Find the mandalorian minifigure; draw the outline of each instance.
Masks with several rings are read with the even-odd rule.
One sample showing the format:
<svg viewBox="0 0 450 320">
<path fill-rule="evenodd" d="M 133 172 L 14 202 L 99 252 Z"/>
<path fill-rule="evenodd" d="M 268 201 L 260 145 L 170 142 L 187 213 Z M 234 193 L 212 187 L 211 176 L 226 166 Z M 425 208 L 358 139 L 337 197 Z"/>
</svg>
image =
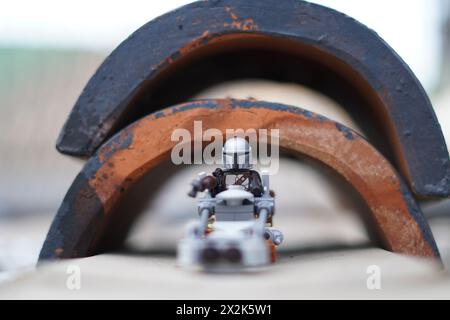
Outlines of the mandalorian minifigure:
<svg viewBox="0 0 450 320">
<path fill-rule="evenodd" d="M 274 196 L 269 189 L 269 177 L 266 173 L 261 176 L 257 171 L 252 170 L 251 159 L 252 150 L 248 142 L 244 138 L 235 137 L 226 141 L 223 150 L 223 162 L 225 169 L 216 169 L 212 175 L 207 176 L 203 172 L 192 184 L 192 188 L 188 195 L 195 198 L 200 191 L 204 196 L 199 198 L 197 206 L 200 217 L 200 221 L 189 228 L 187 236 L 178 243 L 178 263 L 183 266 L 202 266 L 208 269 L 213 269 L 263 266 L 275 261 L 275 247 L 281 244 L 283 240 L 283 234 L 279 231 L 272 228 L 272 217 L 274 213 Z"/>
<path fill-rule="evenodd" d="M 240 186 L 244 186 L 245 190 L 251 193 L 256 197 L 261 197 L 264 191 L 260 174 L 256 171 L 252 170 L 251 160 L 251 148 L 248 142 L 242 138 L 235 137 L 231 139 L 227 140 L 223 148 L 223 162 L 225 170 L 219 168 L 215 170 L 212 176 L 208 176 L 197 179 L 192 182 L 192 189 L 189 193 L 190 196 L 195 198 L 198 192 L 203 192 L 208 189 L 212 197 L 213 197 L 222 192 L 227 190 L 227 186 L 231 185 Z"/>
</svg>

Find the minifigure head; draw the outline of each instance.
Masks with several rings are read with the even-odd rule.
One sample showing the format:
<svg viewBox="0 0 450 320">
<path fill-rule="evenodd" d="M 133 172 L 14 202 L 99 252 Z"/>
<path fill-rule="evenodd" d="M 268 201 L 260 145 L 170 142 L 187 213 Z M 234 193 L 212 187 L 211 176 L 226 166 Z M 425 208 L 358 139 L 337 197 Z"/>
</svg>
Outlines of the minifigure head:
<svg viewBox="0 0 450 320">
<path fill-rule="evenodd" d="M 226 169 L 251 169 L 252 167 L 251 160 L 252 152 L 251 148 L 249 144 L 245 139 L 239 137 L 235 137 L 227 140 L 223 148 L 223 164 Z"/>
</svg>

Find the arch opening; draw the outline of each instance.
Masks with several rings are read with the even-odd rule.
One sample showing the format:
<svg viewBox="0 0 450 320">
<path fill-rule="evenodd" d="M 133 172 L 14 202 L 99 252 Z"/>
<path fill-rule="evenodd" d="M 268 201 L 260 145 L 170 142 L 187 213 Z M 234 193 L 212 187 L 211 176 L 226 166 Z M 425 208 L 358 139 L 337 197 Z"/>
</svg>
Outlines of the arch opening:
<svg viewBox="0 0 450 320">
<path fill-rule="evenodd" d="M 271 185 L 276 194 L 276 214 L 274 219 L 275 227 L 283 231 L 287 243 L 278 249 L 281 256 L 297 252 L 316 252 L 342 249 L 349 250 L 365 247 L 383 247 L 383 240 L 379 238 L 379 232 L 373 228 L 375 224 L 371 219 L 369 209 L 362 198 L 347 181 L 338 175 L 331 169 L 312 159 L 287 152 L 283 152 L 280 172 L 271 178 Z M 187 190 L 192 179 L 201 171 L 212 172 L 217 166 L 188 166 L 178 167 L 165 160 L 141 178 L 120 200 L 111 212 L 109 225 L 98 246 L 100 252 L 114 251 L 120 248 L 122 253 L 136 255 L 174 255 L 177 241 L 183 236 L 187 224 L 197 219 L 196 200 L 187 197 Z M 128 233 L 124 234 L 124 223 L 129 224 Z M 123 212 L 127 212 L 125 223 Z M 309 188 L 303 188 L 306 182 Z"/>
<path fill-rule="evenodd" d="M 117 116 L 120 120 L 116 124 L 111 134 L 152 112 L 187 101 L 191 101 L 193 97 L 213 86 L 228 82 L 253 79 L 269 80 L 281 83 L 301 85 L 324 95 L 336 102 L 354 121 L 373 145 L 396 166 L 396 159 L 403 157 L 398 154 L 396 142 L 392 140 L 395 131 L 385 109 L 387 109 L 371 85 L 350 66 L 336 57 L 312 45 L 298 42 L 287 37 L 277 37 L 260 34 L 256 33 L 236 33 L 214 37 L 182 55 L 175 53 L 160 67 L 161 71 L 151 78 L 143 82 L 133 96 L 122 113 Z M 269 101 L 277 104 L 281 101 Z"/>
</svg>

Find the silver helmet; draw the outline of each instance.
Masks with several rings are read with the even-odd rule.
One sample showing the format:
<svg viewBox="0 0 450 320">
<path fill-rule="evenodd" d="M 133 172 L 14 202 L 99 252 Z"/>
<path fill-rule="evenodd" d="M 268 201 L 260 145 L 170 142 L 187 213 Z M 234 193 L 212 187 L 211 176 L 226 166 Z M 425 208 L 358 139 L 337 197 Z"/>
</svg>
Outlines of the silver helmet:
<svg viewBox="0 0 450 320">
<path fill-rule="evenodd" d="M 223 164 L 226 169 L 248 169 L 252 168 L 252 152 L 251 148 L 249 144 L 245 139 L 239 137 L 235 137 L 227 140 L 223 148 Z"/>
</svg>

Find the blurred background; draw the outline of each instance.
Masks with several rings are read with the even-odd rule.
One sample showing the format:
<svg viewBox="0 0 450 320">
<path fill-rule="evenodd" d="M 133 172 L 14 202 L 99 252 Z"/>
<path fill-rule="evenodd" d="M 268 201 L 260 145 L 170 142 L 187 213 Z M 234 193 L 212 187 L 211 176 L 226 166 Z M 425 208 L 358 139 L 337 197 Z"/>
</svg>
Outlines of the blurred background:
<svg viewBox="0 0 450 320">
<path fill-rule="evenodd" d="M 0 281 L 10 279 L 16 274 L 33 268 L 50 223 L 73 179 L 83 165 L 82 161 L 58 154 L 54 146 L 59 132 L 83 87 L 106 56 L 130 34 L 145 23 L 162 14 L 190 2 L 183 0 L 114 2 L 110 1 L 3 0 L 0 12 Z M 373 29 L 392 46 L 409 65 L 421 81 L 432 100 L 446 138 L 450 142 L 450 0 L 366 0 L 311 0 L 348 14 Z M 284 211 L 293 213 L 277 216 L 277 226 L 286 233 L 289 251 L 295 247 L 307 248 L 320 243 L 325 246 L 364 245 L 371 242 L 357 214 L 361 207 L 350 190 L 340 190 L 341 181 L 331 181 L 329 176 L 307 162 L 283 159 L 281 172 L 273 178 L 273 189 L 277 191 L 279 205 L 278 212 Z M 129 240 L 132 246 L 141 250 L 172 250 L 186 221 L 192 217 L 196 203 L 184 196 L 189 182 L 202 168 L 195 167 L 181 171 L 158 190 L 157 200 L 147 204 L 144 211 L 152 214 L 144 215 Z M 308 89 L 295 85 L 256 80 L 223 84 L 203 92 L 200 97 L 215 97 L 254 98 L 297 105 L 316 111 L 358 129 L 334 102 Z M 443 253 L 450 251 L 450 219 L 442 218 L 448 211 L 448 203 L 426 203 L 423 208 L 433 219 L 432 226 Z M 292 199 L 286 190 L 301 190 L 300 208 L 297 201 L 293 210 Z M 177 193 L 180 202 L 169 201 Z M 187 208 L 186 214 L 180 212 L 180 206 Z"/>
</svg>

